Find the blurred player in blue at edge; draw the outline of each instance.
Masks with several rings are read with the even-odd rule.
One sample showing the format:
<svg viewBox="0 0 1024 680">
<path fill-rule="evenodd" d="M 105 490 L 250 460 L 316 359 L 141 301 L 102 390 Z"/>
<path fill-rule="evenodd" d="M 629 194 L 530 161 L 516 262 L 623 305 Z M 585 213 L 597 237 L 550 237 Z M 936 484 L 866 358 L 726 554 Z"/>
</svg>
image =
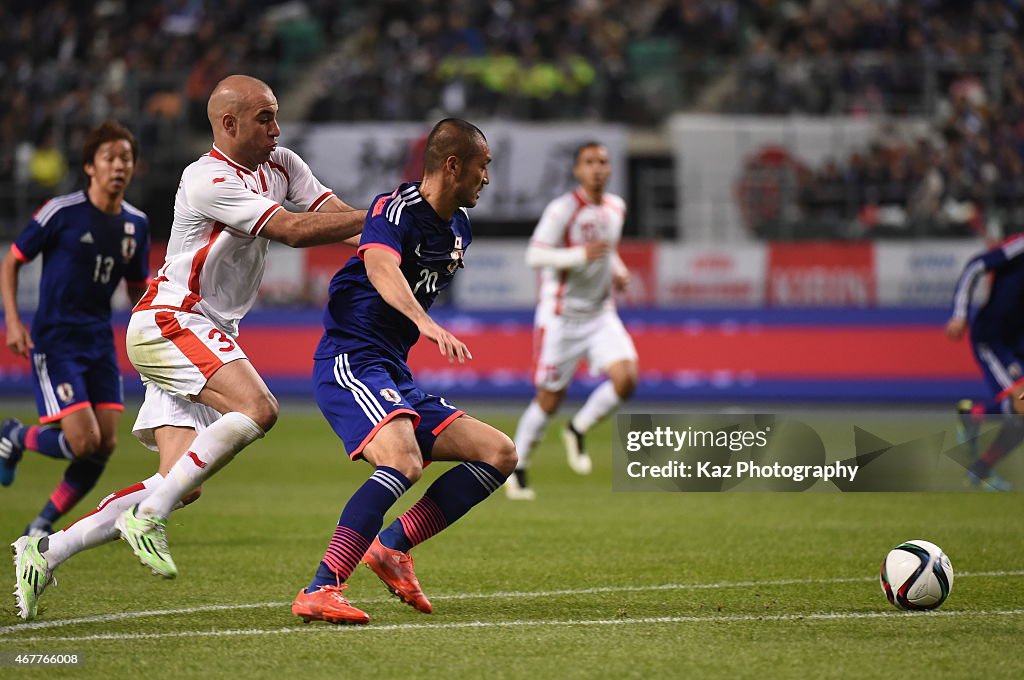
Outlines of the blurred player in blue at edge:
<svg viewBox="0 0 1024 680">
<path fill-rule="evenodd" d="M 14 480 L 18 464 L 26 448 L 53 459 L 70 461 L 63 477 L 36 518 L 25 528 L 25 535 L 39 536 L 51 534 L 53 525 L 96 485 L 116 444 L 117 426 L 124 408 L 122 382 L 117 363 L 111 325 L 111 298 L 123 278 L 132 305 L 145 293 L 148 278 L 149 228 L 146 215 L 123 199 L 137 163 L 137 143 L 130 130 L 111 120 L 91 130 L 85 139 L 82 158 L 88 182 L 86 189 L 51 199 L 38 210 L 7 253 L 0 268 L 7 346 L 17 355 L 31 359 L 40 425 L 27 426 L 10 417 L 0 428 L 0 485 L 9 486 Z M 22 265 L 43 254 L 38 307 L 29 333 L 21 321 L 17 306 L 18 275 Z"/>
<path fill-rule="evenodd" d="M 461 363 L 472 358 L 467 346 L 432 320 L 426 311 L 463 265 L 463 256 L 472 238 L 467 208 L 475 206 L 488 177 L 490 151 L 482 131 L 464 120 L 446 118 L 433 127 L 425 146 L 423 182 L 403 183 L 391 193 L 376 196 L 366 220 L 357 253 L 334 277 L 330 286 L 330 299 L 324 315 L 325 332 L 313 357 L 316 401 L 353 460 L 364 459 L 374 467 L 373 473 L 348 501 L 311 584 L 297 594 L 291 611 L 305 620 L 360 624 L 369 622 L 369 615 L 349 604 L 342 592 L 353 570 L 362 560 L 400 600 L 427 614 L 433 610 L 415 575 L 410 549 L 442 531 L 499 488 L 514 469 L 517 458 L 512 440 L 500 431 L 469 416 L 440 397 L 419 390 L 406 363 L 409 351 L 421 335 L 437 345 L 441 355 Z M 432 461 L 461 461 L 438 478 L 412 507 L 381 532 L 385 513 L 421 477 L 423 467 Z"/>
<path fill-rule="evenodd" d="M 1024 391 L 1024 256 L 1024 236 L 1015 236 L 969 260 L 962 271 L 955 289 L 952 314 L 946 326 L 946 335 L 955 341 L 963 338 L 969 325 L 972 350 L 993 395 L 992 401 L 963 400 L 957 404 L 959 438 L 964 442 L 970 442 L 976 457 L 968 472 L 968 480 L 971 485 L 988 490 L 1009 490 L 1010 485 L 993 471 L 993 467 L 1024 440 L 1024 418 L 1006 417 L 995 439 L 981 455 L 977 455 L 977 438 L 984 416 L 990 414 L 1017 416 L 1024 414 L 1024 402 L 1020 398 Z M 985 273 L 992 273 L 988 299 L 972 320 L 968 321 L 968 312 L 974 287 Z"/>
</svg>

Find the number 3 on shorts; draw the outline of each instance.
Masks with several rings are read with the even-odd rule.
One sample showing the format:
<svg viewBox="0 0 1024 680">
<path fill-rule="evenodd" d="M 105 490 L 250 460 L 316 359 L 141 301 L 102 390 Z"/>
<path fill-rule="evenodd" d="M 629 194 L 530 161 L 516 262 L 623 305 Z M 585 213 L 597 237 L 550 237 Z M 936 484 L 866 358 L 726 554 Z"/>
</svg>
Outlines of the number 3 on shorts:
<svg viewBox="0 0 1024 680">
<path fill-rule="evenodd" d="M 209 339 L 222 343 L 221 347 L 217 348 L 219 352 L 229 352 L 235 349 L 235 344 L 224 332 L 218 329 L 211 329 L 208 334 Z"/>
</svg>

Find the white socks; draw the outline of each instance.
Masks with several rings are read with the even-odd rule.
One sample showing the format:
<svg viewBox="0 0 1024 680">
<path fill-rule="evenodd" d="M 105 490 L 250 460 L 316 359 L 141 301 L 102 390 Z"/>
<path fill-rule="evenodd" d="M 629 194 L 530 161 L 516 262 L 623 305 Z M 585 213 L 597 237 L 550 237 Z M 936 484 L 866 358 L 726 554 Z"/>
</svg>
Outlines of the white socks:
<svg viewBox="0 0 1024 680">
<path fill-rule="evenodd" d="M 594 425 L 617 408 L 621 402 L 621 400 L 615 390 L 611 380 L 607 380 L 597 387 L 590 395 L 579 411 L 571 420 L 572 427 L 581 434 L 585 433 Z"/>
<path fill-rule="evenodd" d="M 198 435 L 189 449 L 167 474 L 163 484 L 139 505 L 138 515 L 165 519 L 183 498 L 231 460 L 235 454 L 254 441 L 264 436 L 265 432 L 251 419 L 242 413 L 230 412 L 221 417 Z"/>
<path fill-rule="evenodd" d="M 516 469 L 526 469 L 528 465 L 528 459 L 532 451 L 543 436 L 550 416 L 542 410 L 537 401 L 533 400 L 520 418 L 514 438 L 515 445 L 519 458 Z"/>
<path fill-rule="evenodd" d="M 254 421 L 241 413 L 233 412 L 225 415 L 202 432 L 195 440 L 187 453 L 171 469 L 166 479 L 158 473 L 143 481 L 114 493 L 102 500 L 95 511 L 85 516 L 66 528 L 46 538 L 47 546 L 42 552 L 49 569 L 54 569 L 75 554 L 113 540 L 119 536 L 114 522 L 120 514 L 135 504 L 140 504 L 140 513 L 165 517 L 173 510 L 181 507 L 181 499 L 230 460 L 238 451 L 265 434 Z"/>
<path fill-rule="evenodd" d="M 143 481 L 109 495 L 101 501 L 96 510 L 62 530 L 48 536 L 48 547 L 41 553 L 47 560 L 48 569 L 54 569 L 61 563 L 77 553 L 116 539 L 119 535 L 114 523 L 118 516 L 125 510 L 149 496 L 163 481 L 163 477 L 158 473 Z"/>
</svg>

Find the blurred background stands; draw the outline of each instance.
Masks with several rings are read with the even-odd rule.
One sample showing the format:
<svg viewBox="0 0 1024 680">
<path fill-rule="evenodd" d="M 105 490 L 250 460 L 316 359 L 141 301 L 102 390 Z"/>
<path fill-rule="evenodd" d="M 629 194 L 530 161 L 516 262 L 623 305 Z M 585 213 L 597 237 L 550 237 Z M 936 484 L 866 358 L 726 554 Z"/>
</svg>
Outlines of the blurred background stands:
<svg viewBox="0 0 1024 680">
<path fill-rule="evenodd" d="M 479 120 L 620 122 L 631 127 L 628 191 L 631 207 L 626 234 L 651 238 L 689 239 L 675 208 L 689 193 L 677 187 L 677 170 L 663 124 L 678 112 L 755 115 L 867 116 L 891 120 L 868 144 L 809 166 L 798 163 L 756 170 L 765 188 L 737 191 L 745 213 L 749 237 L 783 239 L 948 236 L 1006 233 L 1024 224 L 1024 61 L 1019 3 L 1014 0 L 957 1 L 825 0 L 626 0 L 397 2 L 226 0 L 166 0 L 159 2 L 41 0 L 0 6 L 0 89 L 8 105 L 0 116 L 0 228 L 9 239 L 45 198 L 78 186 L 81 139 L 90 126 L 109 116 L 125 121 L 138 135 L 143 156 L 128 198 L 149 213 L 158 237 L 168 229 L 174 188 L 182 168 L 210 143 L 204 105 L 213 84 L 227 73 L 242 71 L 267 79 L 281 98 L 283 121 L 431 121 L 448 114 Z M 533 224 L 481 224 L 480 234 L 523 236 Z"/>
</svg>

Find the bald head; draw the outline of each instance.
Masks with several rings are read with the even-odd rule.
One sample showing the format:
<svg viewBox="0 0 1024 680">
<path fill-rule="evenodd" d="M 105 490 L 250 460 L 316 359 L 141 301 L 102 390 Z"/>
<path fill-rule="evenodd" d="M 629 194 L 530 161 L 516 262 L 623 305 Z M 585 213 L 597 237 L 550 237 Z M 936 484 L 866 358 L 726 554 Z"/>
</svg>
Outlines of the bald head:
<svg viewBox="0 0 1024 680">
<path fill-rule="evenodd" d="M 243 75 L 231 75 L 220 81 L 215 87 L 208 102 L 208 116 L 213 130 L 216 136 L 220 128 L 225 114 L 238 116 L 246 109 L 254 105 L 258 99 L 268 97 L 274 99 L 271 88 L 264 82 L 254 77 Z"/>
<path fill-rule="evenodd" d="M 428 136 L 424 153 L 424 171 L 429 174 L 441 170 L 444 166 L 448 158 L 453 156 L 463 161 L 473 156 L 481 153 L 482 145 L 486 145 L 486 139 L 481 130 L 467 121 L 455 118 L 447 118 L 436 124 Z"/>
<path fill-rule="evenodd" d="M 232 75 L 219 82 L 210 97 L 208 104 L 208 115 L 212 128 L 215 146 L 234 162 L 254 170 L 262 163 L 267 162 L 277 145 L 277 137 L 282 133 L 277 122 L 278 103 L 272 89 L 261 80 L 246 75 Z"/>
</svg>

